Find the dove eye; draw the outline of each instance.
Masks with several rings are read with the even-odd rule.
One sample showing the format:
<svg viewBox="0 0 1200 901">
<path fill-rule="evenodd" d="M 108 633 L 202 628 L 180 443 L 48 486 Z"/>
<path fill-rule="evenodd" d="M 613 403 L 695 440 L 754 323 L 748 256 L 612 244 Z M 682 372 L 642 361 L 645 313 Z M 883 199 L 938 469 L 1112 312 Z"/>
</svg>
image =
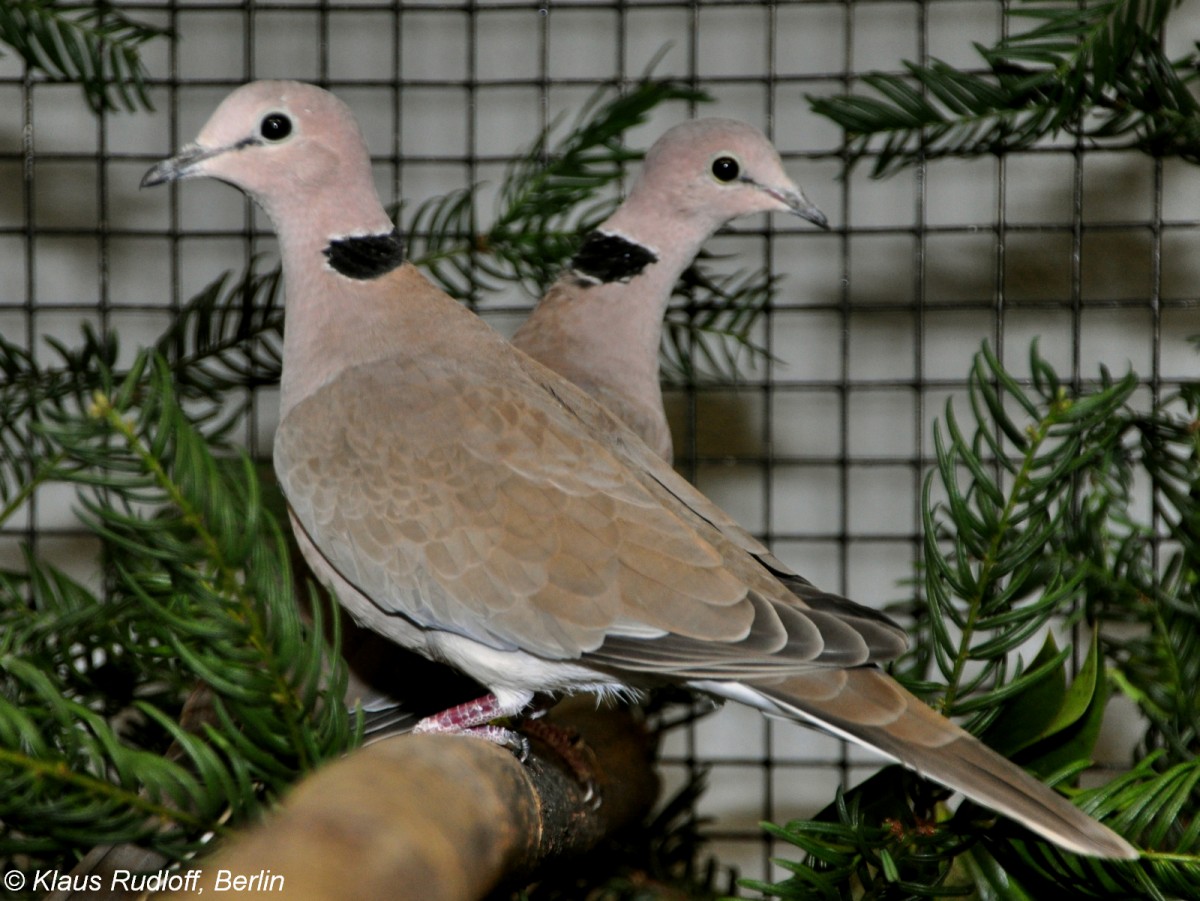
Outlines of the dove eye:
<svg viewBox="0 0 1200 901">
<path fill-rule="evenodd" d="M 732 181 L 738 177 L 740 173 L 740 166 L 735 158 L 728 156 L 720 156 L 713 160 L 711 167 L 712 174 L 719 181 L 724 182 L 728 182 Z"/>
<path fill-rule="evenodd" d="M 260 127 L 260 132 L 263 138 L 272 142 L 278 142 L 287 138 L 292 132 L 292 123 L 289 117 L 281 113 L 271 113 L 263 118 Z"/>
</svg>

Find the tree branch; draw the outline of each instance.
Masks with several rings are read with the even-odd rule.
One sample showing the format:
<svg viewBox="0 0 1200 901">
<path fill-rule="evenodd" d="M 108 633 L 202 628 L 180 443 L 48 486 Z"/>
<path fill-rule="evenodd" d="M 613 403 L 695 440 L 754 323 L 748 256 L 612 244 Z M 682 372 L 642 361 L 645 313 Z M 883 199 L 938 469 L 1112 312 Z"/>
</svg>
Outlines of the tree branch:
<svg viewBox="0 0 1200 901">
<path fill-rule="evenodd" d="M 565 701 L 547 715 L 547 721 L 576 730 L 594 755 L 599 805 L 585 800 L 585 789 L 553 752 L 545 751 L 537 743 L 526 765 L 502 748 L 469 738 L 411 734 L 377 742 L 322 770 L 297 785 L 272 818 L 235 839 L 202 864 L 199 886 L 216 890 L 222 878 L 281 876 L 289 901 L 320 901 L 353 897 L 365 901 L 393 898 L 406 887 L 419 887 L 423 901 L 470 901 L 484 897 L 499 885 L 517 881 L 554 858 L 582 853 L 610 834 L 643 818 L 657 794 L 658 782 L 652 768 L 652 741 L 626 712 L 594 709 L 588 697 Z M 280 884 L 262 878 L 254 891 L 239 892 L 239 897 L 278 897 Z M 191 901 L 194 883 L 172 899 Z"/>
</svg>

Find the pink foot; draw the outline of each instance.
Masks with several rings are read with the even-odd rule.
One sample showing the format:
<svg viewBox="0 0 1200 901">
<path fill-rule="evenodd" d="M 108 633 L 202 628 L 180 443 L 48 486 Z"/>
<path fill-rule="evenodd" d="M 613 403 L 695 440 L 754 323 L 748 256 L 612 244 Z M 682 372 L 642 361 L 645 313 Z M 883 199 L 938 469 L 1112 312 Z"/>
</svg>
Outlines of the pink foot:
<svg viewBox="0 0 1200 901">
<path fill-rule="evenodd" d="M 475 700 L 463 703 L 420 720 L 412 732 L 431 734 L 459 734 L 479 738 L 509 748 L 523 761 L 528 757 L 529 748 L 527 739 L 511 729 L 489 724 L 491 720 L 519 713 L 525 705 L 513 709 L 504 705 L 491 693 Z"/>
</svg>

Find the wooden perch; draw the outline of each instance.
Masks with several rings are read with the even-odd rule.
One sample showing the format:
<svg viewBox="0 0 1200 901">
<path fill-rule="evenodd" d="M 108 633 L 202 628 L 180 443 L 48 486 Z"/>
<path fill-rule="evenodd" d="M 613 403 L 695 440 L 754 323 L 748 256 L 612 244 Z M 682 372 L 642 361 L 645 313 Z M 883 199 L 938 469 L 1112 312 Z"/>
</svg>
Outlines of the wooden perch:
<svg viewBox="0 0 1200 901">
<path fill-rule="evenodd" d="M 530 760 L 523 765 L 508 751 L 482 741 L 457 736 L 405 735 L 381 741 L 321 770 L 298 785 L 267 821 L 235 838 L 198 866 L 199 876 L 171 899 L 192 901 L 197 887 L 237 892 L 237 898 L 283 898 L 294 901 L 419 897 L 425 901 L 476 901 L 500 885 L 529 874 L 549 859 L 586 851 L 605 836 L 644 817 L 657 793 L 650 740 L 632 717 L 621 711 L 595 709 L 591 698 L 566 701 L 546 715 L 549 722 L 576 730 L 592 753 L 599 805 L 585 800 L 585 789 L 556 754 L 534 741 Z"/>
</svg>

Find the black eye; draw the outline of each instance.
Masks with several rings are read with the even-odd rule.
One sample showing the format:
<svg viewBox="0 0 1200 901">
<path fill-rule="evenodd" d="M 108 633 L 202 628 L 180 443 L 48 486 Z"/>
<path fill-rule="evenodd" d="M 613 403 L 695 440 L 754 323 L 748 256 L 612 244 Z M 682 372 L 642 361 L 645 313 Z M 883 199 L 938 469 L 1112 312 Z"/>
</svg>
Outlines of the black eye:
<svg viewBox="0 0 1200 901">
<path fill-rule="evenodd" d="M 292 130 L 292 122 L 287 116 L 281 113 L 272 113 L 263 118 L 260 128 L 261 136 L 269 141 L 278 142 L 288 137 Z"/>
<path fill-rule="evenodd" d="M 721 182 L 729 182 L 739 177 L 740 169 L 738 162 L 734 158 L 727 156 L 722 156 L 715 159 L 712 163 L 711 170 L 714 177 Z"/>
</svg>

